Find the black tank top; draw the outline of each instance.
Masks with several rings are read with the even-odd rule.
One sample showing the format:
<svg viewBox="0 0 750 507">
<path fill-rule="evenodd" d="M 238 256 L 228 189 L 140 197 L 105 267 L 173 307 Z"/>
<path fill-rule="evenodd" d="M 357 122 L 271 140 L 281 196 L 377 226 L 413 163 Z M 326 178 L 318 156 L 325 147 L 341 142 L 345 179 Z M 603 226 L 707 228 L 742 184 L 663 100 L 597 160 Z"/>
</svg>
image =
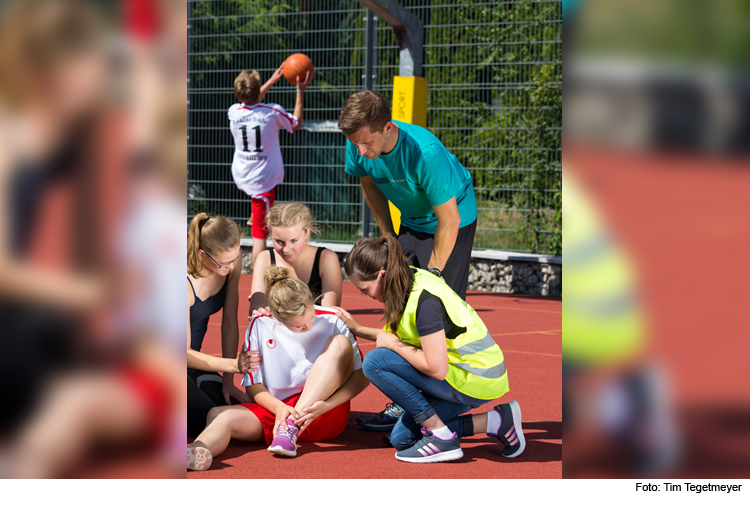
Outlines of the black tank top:
<svg viewBox="0 0 750 507">
<path fill-rule="evenodd" d="M 31 236 L 37 221 L 38 213 L 48 190 L 58 182 L 71 176 L 72 171 L 71 167 L 74 156 L 70 150 L 65 150 L 44 160 L 23 164 L 10 176 L 8 197 L 10 202 L 10 248 L 12 254 L 20 256 L 27 252 Z"/>
<path fill-rule="evenodd" d="M 196 294 L 192 282 L 188 276 L 188 280 L 194 293 L 194 303 L 190 309 L 191 347 L 192 350 L 200 351 L 207 329 L 210 316 L 218 312 L 224 305 L 226 294 L 226 289 L 229 276 L 227 275 L 224 283 L 219 292 L 203 301 Z"/>
<path fill-rule="evenodd" d="M 317 249 L 309 281 L 307 284 L 313 296 L 313 301 L 320 305 L 318 299 L 322 293 L 322 281 L 319 270 L 319 263 L 322 251 L 327 250 L 325 247 L 317 247 Z M 276 265 L 274 250 L 270 249 L 269 251 L 272 265 Z"/>
</svg>

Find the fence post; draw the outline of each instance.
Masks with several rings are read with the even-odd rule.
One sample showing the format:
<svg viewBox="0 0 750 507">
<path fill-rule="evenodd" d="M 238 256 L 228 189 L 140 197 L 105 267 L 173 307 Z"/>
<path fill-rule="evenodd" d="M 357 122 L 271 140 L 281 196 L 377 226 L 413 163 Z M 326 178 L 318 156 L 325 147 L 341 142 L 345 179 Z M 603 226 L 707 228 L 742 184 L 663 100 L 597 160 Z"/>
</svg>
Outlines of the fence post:
<svg viewBox="0 0 750 507">
<path fill-rule="evenodd" d="M 373 89 L 375 77 L 376 50 L 377 32 L 376 30 L 377 18 L 373 12 L 369 8 L 365 19 L 366 23 L 365 71 L 364 76 L 364 83 L 365 89 Z M 363 237 L 373 237 L 372 221 L 373 217 L 370 207 L 367 203 L 363 191 L 362 198 L 362 231 Z"/>
</svg>

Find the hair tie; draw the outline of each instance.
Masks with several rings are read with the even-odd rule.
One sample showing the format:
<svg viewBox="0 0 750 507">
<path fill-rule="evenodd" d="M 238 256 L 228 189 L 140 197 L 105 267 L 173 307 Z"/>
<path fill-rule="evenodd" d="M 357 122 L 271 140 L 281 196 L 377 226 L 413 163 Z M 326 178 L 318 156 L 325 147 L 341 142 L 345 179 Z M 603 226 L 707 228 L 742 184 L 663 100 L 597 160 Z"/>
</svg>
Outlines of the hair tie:
<svg viewBox="0 0 750 507">
<path fill-rule="evenodd" d="M 202 219 L 199 223 L 199 231 L 202 230 L 203 227 L 208 220 L 212 217 L 208 216 L 206 218 Z"/>
</svg>

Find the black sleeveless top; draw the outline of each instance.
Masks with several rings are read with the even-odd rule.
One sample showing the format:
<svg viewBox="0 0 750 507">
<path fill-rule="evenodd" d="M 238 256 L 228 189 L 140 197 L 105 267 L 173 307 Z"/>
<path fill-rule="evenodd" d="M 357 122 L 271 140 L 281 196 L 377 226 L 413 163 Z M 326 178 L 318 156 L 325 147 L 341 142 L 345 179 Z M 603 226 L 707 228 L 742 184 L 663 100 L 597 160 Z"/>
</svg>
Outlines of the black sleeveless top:
<svg viewBox="0 0 750 507">
<path fill-rule="evenodd" d="M 191 347 L 192 350 L 200 351 L 207 329 L 210 316 L 222 309 L 225 301 L 227 283 L 230 275 L 226 275 L 224 284 L 219 292 L 203 301 L 196 294 L 192 282 L 188 276 L 188 280 L 194 293 L 194 303 L 190 309 Z"/>
<path fill-rule="evenodd" d="M 10 245 L 11 253 L 20 256 L 27 252 L 31 237 L 37 222 L 37 218 L 48 190 L 60 181 L 72 176 L 74 155 L 69 148 L 53 155 L 44 160 L 23 164 L 10 176 L 8 197 L 10 204 Z"/>
<path fill-rule="evenodd" d="M 328 250 L 324 247 L 318 247 L 315 257 L 309 281 L 307 284 L 313 296 L 313 301 L 317 304 L 321 304 L 318 300 L 322 293 L 322 281 L 319 270 L 319 262 L 323 250 Z M 270 256 L 272 265 L 276 265 L 275 253 L 273 249 L 269 249 Z"/>
</svg>

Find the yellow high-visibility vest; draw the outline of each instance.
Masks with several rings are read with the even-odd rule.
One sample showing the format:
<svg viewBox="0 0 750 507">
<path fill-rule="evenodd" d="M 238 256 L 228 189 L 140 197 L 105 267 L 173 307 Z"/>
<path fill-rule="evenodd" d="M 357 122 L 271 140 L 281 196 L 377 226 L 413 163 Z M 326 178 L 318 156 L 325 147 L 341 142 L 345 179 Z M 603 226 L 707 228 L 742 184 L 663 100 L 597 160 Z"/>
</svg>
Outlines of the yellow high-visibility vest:
<svg viewBox="0 0 750 507">
<path fill-rule="evenodd" d="M 449 367 L 446 379 L 450 385 L 463 394 L 479 399 L 492 400 L 500 397 L 509 391 L 508 377 L 502 352 L 490 335 L 486 327 L 475 311 L 446 284 L 432 274 L 424 270 L 416 269 L 413 286 L 403 315 L 395 333 L 402 342 L 421 349 L 421 342 L 416 326 L 416 309 L 422 291 L 426 291 L 440 299 L 451 321 L 457 326 L 465 328 L 467 331 L 451 340 L 446 338 Z M 386 323 L 384 330 L 393 332 Z"/>
<path fill-rule="evenodd" d="M 563 358 L 572 364 L 605 364 L 626 361 L 634 356 L 643 347 L 646 323 L 636 288 L 636 280 L 629 259 L 608 232 L 595 206 L 571 176 L 563 171 L 563 223 L 565 243 L 563 256 L 565 269 L 565 293 L 562 304 L 562 342 Z"/>
</svg>

